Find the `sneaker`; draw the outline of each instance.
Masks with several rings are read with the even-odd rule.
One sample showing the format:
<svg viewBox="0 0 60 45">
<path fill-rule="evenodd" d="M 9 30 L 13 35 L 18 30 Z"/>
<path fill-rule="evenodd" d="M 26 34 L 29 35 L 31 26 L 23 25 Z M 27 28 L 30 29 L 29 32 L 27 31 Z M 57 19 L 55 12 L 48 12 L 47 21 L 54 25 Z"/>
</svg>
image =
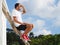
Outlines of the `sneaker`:
<svg viewBox="0 0 60 45">
<path fill-rule="evenodd" d="M 23 39 L 27 41 L 31 41 L 27 35 L 23 34 L 22 37 Z"/>
<path fill-rule="evenodd" d="M 29 40 L 27 41 L 31 41 L 29 37 L 26 35 L 26 38 Z"/>
<path fill-rule="evenodd" d="M 25 34 L 23 34 L 22 37 L 24 40 L 28 40 Z"/>
</svg>

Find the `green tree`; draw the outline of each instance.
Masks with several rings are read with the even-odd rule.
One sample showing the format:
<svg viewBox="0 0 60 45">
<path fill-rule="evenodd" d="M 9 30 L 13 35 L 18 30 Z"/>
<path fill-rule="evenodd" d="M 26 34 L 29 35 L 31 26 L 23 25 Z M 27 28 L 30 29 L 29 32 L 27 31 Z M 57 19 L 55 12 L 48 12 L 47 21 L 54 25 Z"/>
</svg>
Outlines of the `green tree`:
<svg viewBox="0 0 60 45">
<path fill-rule="evenodd" d="M 34 33 L 32 32 L 30 32 L 29 36 L 30 38 L 34 37 Z"/>
</svg>

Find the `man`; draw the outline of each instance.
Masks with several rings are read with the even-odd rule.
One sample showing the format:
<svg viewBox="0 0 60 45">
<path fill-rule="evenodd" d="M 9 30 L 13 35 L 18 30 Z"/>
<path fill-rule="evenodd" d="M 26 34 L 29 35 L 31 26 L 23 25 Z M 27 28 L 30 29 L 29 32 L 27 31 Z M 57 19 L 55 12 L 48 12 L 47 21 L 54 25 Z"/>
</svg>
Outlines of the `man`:
<svg viewBox="0 0 60 45">
<path fill-rule="evenodd" d="M 26 40 L 26 41 L 30 40 L 28 36 L 27 36 L 29 32 L 33 29 L 33 24 L 25 23 L 22 21 L 22 14 L 25 14 L 26 12 L 25 8 L 24 7 L 24 6 L 19 3 L 16 3 L 15 5 L 15 9 L 12 11 L 12 18 L 16 27 L 19 31 L 22 30 L 25 32 L 22 34 L 22 38 Z M 21 9 L 22 9 L 22 10 L 21 11 Z"/>
</svg>

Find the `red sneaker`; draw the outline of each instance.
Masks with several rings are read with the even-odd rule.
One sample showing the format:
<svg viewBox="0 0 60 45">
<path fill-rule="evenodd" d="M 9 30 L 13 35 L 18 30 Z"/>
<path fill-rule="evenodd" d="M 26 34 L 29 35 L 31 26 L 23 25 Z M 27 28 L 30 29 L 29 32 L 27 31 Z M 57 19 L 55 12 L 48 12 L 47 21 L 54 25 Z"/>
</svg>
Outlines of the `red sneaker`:
<svg viewBox="0 0 60 45">
<path fill-rule="evenodd" d="M 27 41 L 31 41 L 29 37 L 26 35 L 26 38 L 29 40 Z"/>
<path fill-rule="evenodd" d="M 25 34 L 23 34 L 22 37 L 23 39 L 28 40 Z"/>
<path fill-rule="evenodd" d="M 27 35 L 23 34 L 22 37 L 24 39 L 27 41 L 31 41 Z"/>
</svg>

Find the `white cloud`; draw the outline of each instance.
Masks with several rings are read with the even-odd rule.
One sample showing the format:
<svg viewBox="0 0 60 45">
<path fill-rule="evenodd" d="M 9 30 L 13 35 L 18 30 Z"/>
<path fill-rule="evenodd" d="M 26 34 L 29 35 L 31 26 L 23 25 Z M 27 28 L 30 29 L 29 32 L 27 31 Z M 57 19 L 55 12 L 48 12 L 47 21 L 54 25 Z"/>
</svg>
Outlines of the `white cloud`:
<svg viewBox="0 0 60 45">
<path fill-rule="evenodd" d="M 36 31 L 39 30 L 43 29 L 45 25 L 45 21 L 43 20 L 38 20 L 34 21 L 34 29 L 36 29 Z"/>
<path fill-rule="evenodd" d="M 35 26 L 34 32 L 35 36 L 37 36 L 41 34 L 43 35 L 47 35 L 52 34 L 51 30 L 49 30 L 45 28 L 46 24 L 47 23 L 43 20 L 36 20 L 34 24 Z"/>
<path fill-rule="evenodd" d="M 55 19 L 53 25 L 54 26 L 60 26 L 60 2 L 59 2 L 53 13 L 55 15 Z"/>
<path fill-rule="evenodd" d="M 32 11 L 30 13 L 34 15 L 36 15 L 42 18 L 53 18 L 53 14 L 52 16 L 51 11 L 55 10 L 54 9 L 54 7 L 50 5 L 53 5 L 53 0 L 33 0 L 29 2 L 31 3 L 30 4 L 26 6 L 30 6 L 28 7 L 29 9 L 27 10 Z"/>
<path fill-rule="evenodd" d="M 49 30 L 43 29 L 42 30 L 38 30 L 38 31 L 34 33 L 36 37 L 37 36 L 41 34 L 42 35 L 48 35 L 53 33 Z"/>
<path fill-rule="evenodd" d="M 48 35 L 53 33 L 49 30 L 46 30 L 45 26 L 46 24 L 47 23 L 43 20 L 36 20 L 34 24 L 35 26 L 34 32 L 35 36 L 37 36 L 41 34 L 44 35 Z"/>
<path fill-rule="evenodd" d="M 57 16 L 56 20 L 54 21 L 53 26 L 60 27 L 60 16 Z"/>
<path fill-rule="evenodd" d="M 49 30 L 43 29 L 42 32 L 43 35 L 48 35 L 53 33 Z"/>
<path fill-rule="evenodd" d="M 33 18 L 31 17 L 24 19 L 24 22 L 31 23 Z"/>
<path fill-rule="evenodd" d="M 36 23 L 38 27 L 39 28 L 43 27 L 45 25 L 45 21 L 43 20 L 37 20 Z"/>
</svg>

